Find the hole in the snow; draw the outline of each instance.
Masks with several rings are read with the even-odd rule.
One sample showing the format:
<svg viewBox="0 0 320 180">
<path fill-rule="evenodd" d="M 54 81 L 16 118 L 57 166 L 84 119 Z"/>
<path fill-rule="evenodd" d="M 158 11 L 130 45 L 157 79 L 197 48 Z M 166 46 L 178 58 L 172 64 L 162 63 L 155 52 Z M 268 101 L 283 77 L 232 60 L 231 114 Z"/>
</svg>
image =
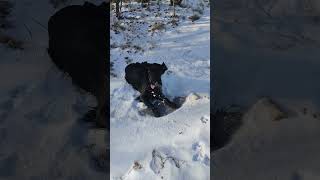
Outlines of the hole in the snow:
<svg viewBox="0 0 320 180">
<path fill-rule="evenodd" d="M 181 102 L 182 98 L 175 98 L 171 101 L 163 92 L 162 87 L 162 81 L 161 76 L 169 69 L 164 62 L 162 64 L 154 63 L 143 62 L 141 63 L 132 63 L 126 66 L 125 71 L 125 79 L 132 87 L 132 88 L 141 93 L 137 99 L 143 103 L 150 110 L 145 112 L 145 114 L 150 114 L 149 111 L 151 110 L 151 114 L 156 117 L 160 117 L 168 114 L 179 108 L 183 102 Z"/>
<path fill-rule="evenodd" d="M 173 98 L 172 102 L 176 104 L 177 107 L 175 108 L 173 108 L 169 106 L 165 103 L 161 101 L 156 99 L 152 101 L 152 103 L 154 107 L 154 109 L 148 108 L 138 111 L 140 115 L 145 116 L 147 115 L 157 117 L 162 117 L 167 115 L 173 112 L 181 107 L 185 101 L 186 97 L 177 97 Z M 153 113 L 156 111 L 159 113 L 157 114 Z M 139 98 L 136 99 L 139 100 Z M 142 103 L 144 102 L 139 102 Z"/>
</svg>

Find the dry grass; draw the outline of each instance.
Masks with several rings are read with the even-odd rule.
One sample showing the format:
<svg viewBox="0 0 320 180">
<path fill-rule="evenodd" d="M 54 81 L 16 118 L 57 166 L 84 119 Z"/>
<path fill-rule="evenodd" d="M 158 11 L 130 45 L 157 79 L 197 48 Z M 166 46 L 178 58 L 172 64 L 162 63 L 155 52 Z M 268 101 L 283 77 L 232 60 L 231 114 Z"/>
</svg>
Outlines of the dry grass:
<svg viewBox="0 0 320 180">
<path fill-rule="evenodd" d="M 141 3 L 149 3 L 151 1 L 149 0 L 136 0 L 136 2 Z"/>
<path fill-rule="evenodd" d="M 128 64 L 132 63 L 133 60 L 128 57 L 125 57 L 125 61 L 127 65 Z"/>
<path fill-rule="evenodd" d="M 143 168 L 143 166 L 137 161 L 135 161 L 134 164 L 133 169 L 135 170 L 139 170 Z"/>
<path fill-rule="evenodd" d="M 114 24 L 112 25 L 112 29 L 117 33 L 119 33 L 121 31 L 125 31 L 126 29 L 121 23 L 120 21 L 118 21 L 114 22 Z"/>
<path fill-rule="evenodd" d="M 200 19 L 200 16 L 196 14 L 193 15 L 188 18 L 193 22 Z"/>
<path fill-rule="evenodd" d="M 179 19 L 177 18 L 172 18 L 172 20 L 167 23 L 170 24 L 174 27 L 179 25 Z M 176 15 L 176 17 L 177 17 L 177 16 Z"/>
<path fill-rule="evenodd" d="M 22 50 L 23 48 L 24 50 L 23 46 L 23 42 L 15 39 L 12 37 L 5 35 L 0 32 L 0 43 L 3 44 L 7 45 L 9 48 Z"/>
<path fill-rule="evenodd" d="M 54 6 L 52 7 L 57 8 L 62 5 L 66 4 L 68 0 L 49 0 L 49 2 Z"/>
<path fill-rule="evenodd" d="M 128 41 L 129 42 L 127 42 L 124 44 L 117 46 L 119 47 L 123 50 L 132 48 L 133 49 L 136 51 L 144 51 L 143 48 L 137 45 L 133 45 L 132 43 Z"/>
<path fill-rule="evenodd" d="M 7 0 L 0 0 L 0 17 L 4 17 L 8 16 L 11 12 L 13 5 L 12 3 Z"/>
<path fill-rule="evenodd" d="M 13 37 L 6 35 L 1 29 L 6 29 L 12 27 L 12 25 L 8 19 L 12 10 L 13 6 L 12 2 L 11 2 L 7 0 L 0 0 L 0 43 L 5 45 L 9 48 L 22 50 L 23 48 L 23 42 L 18 40 Z"/>
<path fill-rule="evenodd" d="M 158 31 L 164 30 L 166 28 L 165 25 L 166 24 L 160 23 L 156 23 L 158 22 L 154 23 L 151 27 L 149 31 L 153 32 Z"/>
<path fill-rule="evenodd" d="M 117 77 L 117 76 L 114 72 L 114 63 L 112 62 L 110 62 L 110 76 L 113 77 Z"/>
<path fill-rule="evenodd" d="M 0 0 L 0 28 L 6 29 L 10 27 L 11 27 L 11 25 L 9 21 L 7 19 L 11 12 L 13 7 L 13 4 L 7 0 Z"/>
</svg>

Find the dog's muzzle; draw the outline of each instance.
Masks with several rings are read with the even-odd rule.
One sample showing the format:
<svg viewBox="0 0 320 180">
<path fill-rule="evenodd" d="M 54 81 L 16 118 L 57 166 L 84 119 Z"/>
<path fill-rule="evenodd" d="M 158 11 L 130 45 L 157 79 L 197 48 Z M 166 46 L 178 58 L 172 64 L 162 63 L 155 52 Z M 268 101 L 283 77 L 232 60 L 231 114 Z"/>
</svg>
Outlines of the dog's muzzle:
<svg viewBox="0 0 320 180">
<path fill-rule="evenodd" d="M 161 85 L 157 82 L 153 83 L 151 83 L 150 86 L 150 88 L 154 90 L 154 89 L 159 88 L 161 88 Z"/>
</svg>

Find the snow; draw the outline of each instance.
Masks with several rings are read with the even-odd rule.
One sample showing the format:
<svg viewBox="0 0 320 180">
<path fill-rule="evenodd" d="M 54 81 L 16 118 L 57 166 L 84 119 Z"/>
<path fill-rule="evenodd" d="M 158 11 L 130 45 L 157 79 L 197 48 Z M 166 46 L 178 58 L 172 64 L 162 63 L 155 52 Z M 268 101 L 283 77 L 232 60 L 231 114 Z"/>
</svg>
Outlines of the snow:
<svg viewBox="0 0 320 180">
<path fill-rule="evenodd" d="M 179 26 L 172 26 L 171 9 L 157 17 L 151 12 L 144 10 L 135 12 L 131 15 L 141 21 L 146 21 L 147 25 L 132 23 L 136 27 L 131 27 L 132 33 L 111 33 L 112 38 L 111 42 L 117 46 L 129 41 L 138 46 L 129 49 L 131 53 L 127 52 L 128 48 L 117 47 L 112 49 L 113 72 L 117 77 L 111 78 L 111 177 L 115 179 L 122 177 L 124 179 L 179 179 L 209 179 L 210 138 L 209 133 L 210 122 L 209 111 L 209 70 L 210 66 L 209 55 L 209 8 L 205 4 L 203 14 L 199 20 L 192 22 L 187 17 L 193 14 L 192 7 L 186 8 L 177 8 L 177 14 L 180 15 Z M 96 104 L 92 96 L 81 93 L 73 86 L 70 79 L 62 74 L 53 64 L 47 54 L 48 40 L 46 27 L 50 16 L 59 9 L 69 4 L 83 4 L 82 0 L 67 1 L 56 9 L 47 1 L 15 0 L 13 10 L 9 19 L 13 24 L 13 28 L 8 29 L 3 32 L 23 42 L 24 50 L 15 50 L 0 44 L 0 150 L 0 179 L 12 180 L 29 179 L 107 179 L 105 168 L 96 165 L 106 163 L 107 158 L 103 159 L 107 144 L 107 133 L 103 130 L 92 129 L 84 123 L 79 120 L 89 109 L 88 104 L 92 106 Z M 168 115 L 160 118 L 154 118 L 149 115 L 142 116 L 140 112 L 146 109 L 144 105 L 133 100 L 138 94 L 124 81 L 125 56 L 133 62 L 165 62 L 170 70 L 163 76 L 164 92 L 169 97 L 185 96 L 186 100 L 182 107 Z M 152 32 L 148 32 L 148 25 L 155 22 L 166 22 L 164 30 L 156 30 L 151 37 Z M 167 3 L 160 5 L 162 9 L 170 8 Z M 128 22 L 122 24 L 128 27 Z M 113 22 L 118 21 L 113 17 Z"/>
<path fill-rule="evenodd" d="M 215 104 L 217 109 L 225 107 L 231 104 L 239 105 L 244 110 L 243 123 L 226 146 L 212 153 L 212 174 L 214 179 L 222 180 L 233 179 L 257 179 L 261 180 L 280 179 L 291 179 L 312 180 L 319 179 L 320 146 L 318 142 L 320 137 L 319 114 L 320 101 L 318 91 L 320 87 L 315 81 L 320 76 L 319 51 L 319 21 L 314 17 L 318 17 L 319 1 L 315 0 L 284 0 L 264 1 L 248 0 L 244 1 L 230 0 L 228 1 L 219 1 L 215 2 L 214 16 L 212 21 L 214 37 L 214 80 Z M 275 115 L 280 113 L 262 99 L 269 97 L 287 116 L 279 120 L 275 120 Z M 311 4 L 312 10 L 298 4 Z"/>
<path fill-rule="evenodd" d="M 319 162 L 319 151 L 320 147 L 318 141 L 320 136 L 319 129 L 320 119 L 312 114 L 319 114 L 318 108 L 310 103 L 303 104 L 299 102 L 295 104 L 281 103 L 281 107 L 286 109 L 287 117 L 277 121 L 273 120 L 270 115 L 275 109 L 263 100 L 258 101 L 248 109 L 243 118 L 243 124 L 228 145 L 214 153 L 213 164 L 213 177 L 217 179 L 260 179 L 264 180 L 271 179 L 306 179 L 315 180 L 320 178 L 318 162 Z M 307 109 L 305 114 L 300 111 L 304 108 Z M 232 168 L 232 173 L 229 172 Z"/>
<path fill-rule="evenodd" d="M 14 27 L 3 31 L 5 33 L 24 42 L 24 50 L 16 50 L 9 48 L 4 44 L 0 44 L 0 80 L 1 84 L 0 95 L 0 179 L 12 180 L 29 179 L 106 179 L 106 170 L 95 165 L 106 150 L 105 131 L 92 129 L 78 119 L 88 111 L 88 103 L 94 105 L 93 97 L 81 93 L 73 87 L 71 80 L 60 72 L 51 61 L 46 51 L 48 45 L 47 26 L 48 19 L 57 10 L 47 1 L 18 0 L 12 1 L 14 5 L 13 10 L 9 18 Z M 82 1 L 72 1 L 72 4 L 83 4 Z"/>
<path fill-rule="evenodd" d="M 111 29 L 111 59 L 112 67 L 110 84 L 111 104 L 110 114 L 111 118 L 110 123 L 110 175 L 111 179 L 191 179 L 209 179 L 210 173 L 210 65 L 210 13 L 208 2 L 198 1 L 202 3 L 194 3 L 186 8 L 177 7 L 176 13 L 179 17 L 178 26 L 172 19 L 172 8 L 168 2 L 161 3 L 159 13 L 157 4 L 150 5 L 150 10 L 141 7 L 140 3 L 124 4 L 122 15 L 127 18 L 119 20 L 111 16 L 114 25 Z M 165 63 L 169 69 L 162 77 L 164 94 L 171 99 L 175 97 L 187 97 L 182 107 L 165 116 L 158 118 L 143 113 L 147 107 L 134 99 L 140 94 L 132 88 L 124 79 L 124 70 L 127 64 L 145 61 L 152 63 Z M 197 8 L 203 8 L 203 13 L 199 20 L 192 22 L 188 17 L 194 14 L 194 4 L 203 4 Z M 148 31 L 154 27 L 155 22 L 163 27 L 154 31 Z"/>
</svg>

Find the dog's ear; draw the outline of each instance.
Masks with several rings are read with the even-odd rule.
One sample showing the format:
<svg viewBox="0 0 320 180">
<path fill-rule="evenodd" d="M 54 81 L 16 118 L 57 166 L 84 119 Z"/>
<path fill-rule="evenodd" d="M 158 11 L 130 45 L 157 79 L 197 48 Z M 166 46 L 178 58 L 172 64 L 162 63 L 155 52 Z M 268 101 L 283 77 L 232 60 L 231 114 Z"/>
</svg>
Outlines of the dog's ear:
<svg viewBox="0 0 320 180">
<path fill-rule="evenodd" d="M 167 69 L 167 67 L 163 61 L 162 66 L 163 71 L 164 73 Z"/>
</svg>

